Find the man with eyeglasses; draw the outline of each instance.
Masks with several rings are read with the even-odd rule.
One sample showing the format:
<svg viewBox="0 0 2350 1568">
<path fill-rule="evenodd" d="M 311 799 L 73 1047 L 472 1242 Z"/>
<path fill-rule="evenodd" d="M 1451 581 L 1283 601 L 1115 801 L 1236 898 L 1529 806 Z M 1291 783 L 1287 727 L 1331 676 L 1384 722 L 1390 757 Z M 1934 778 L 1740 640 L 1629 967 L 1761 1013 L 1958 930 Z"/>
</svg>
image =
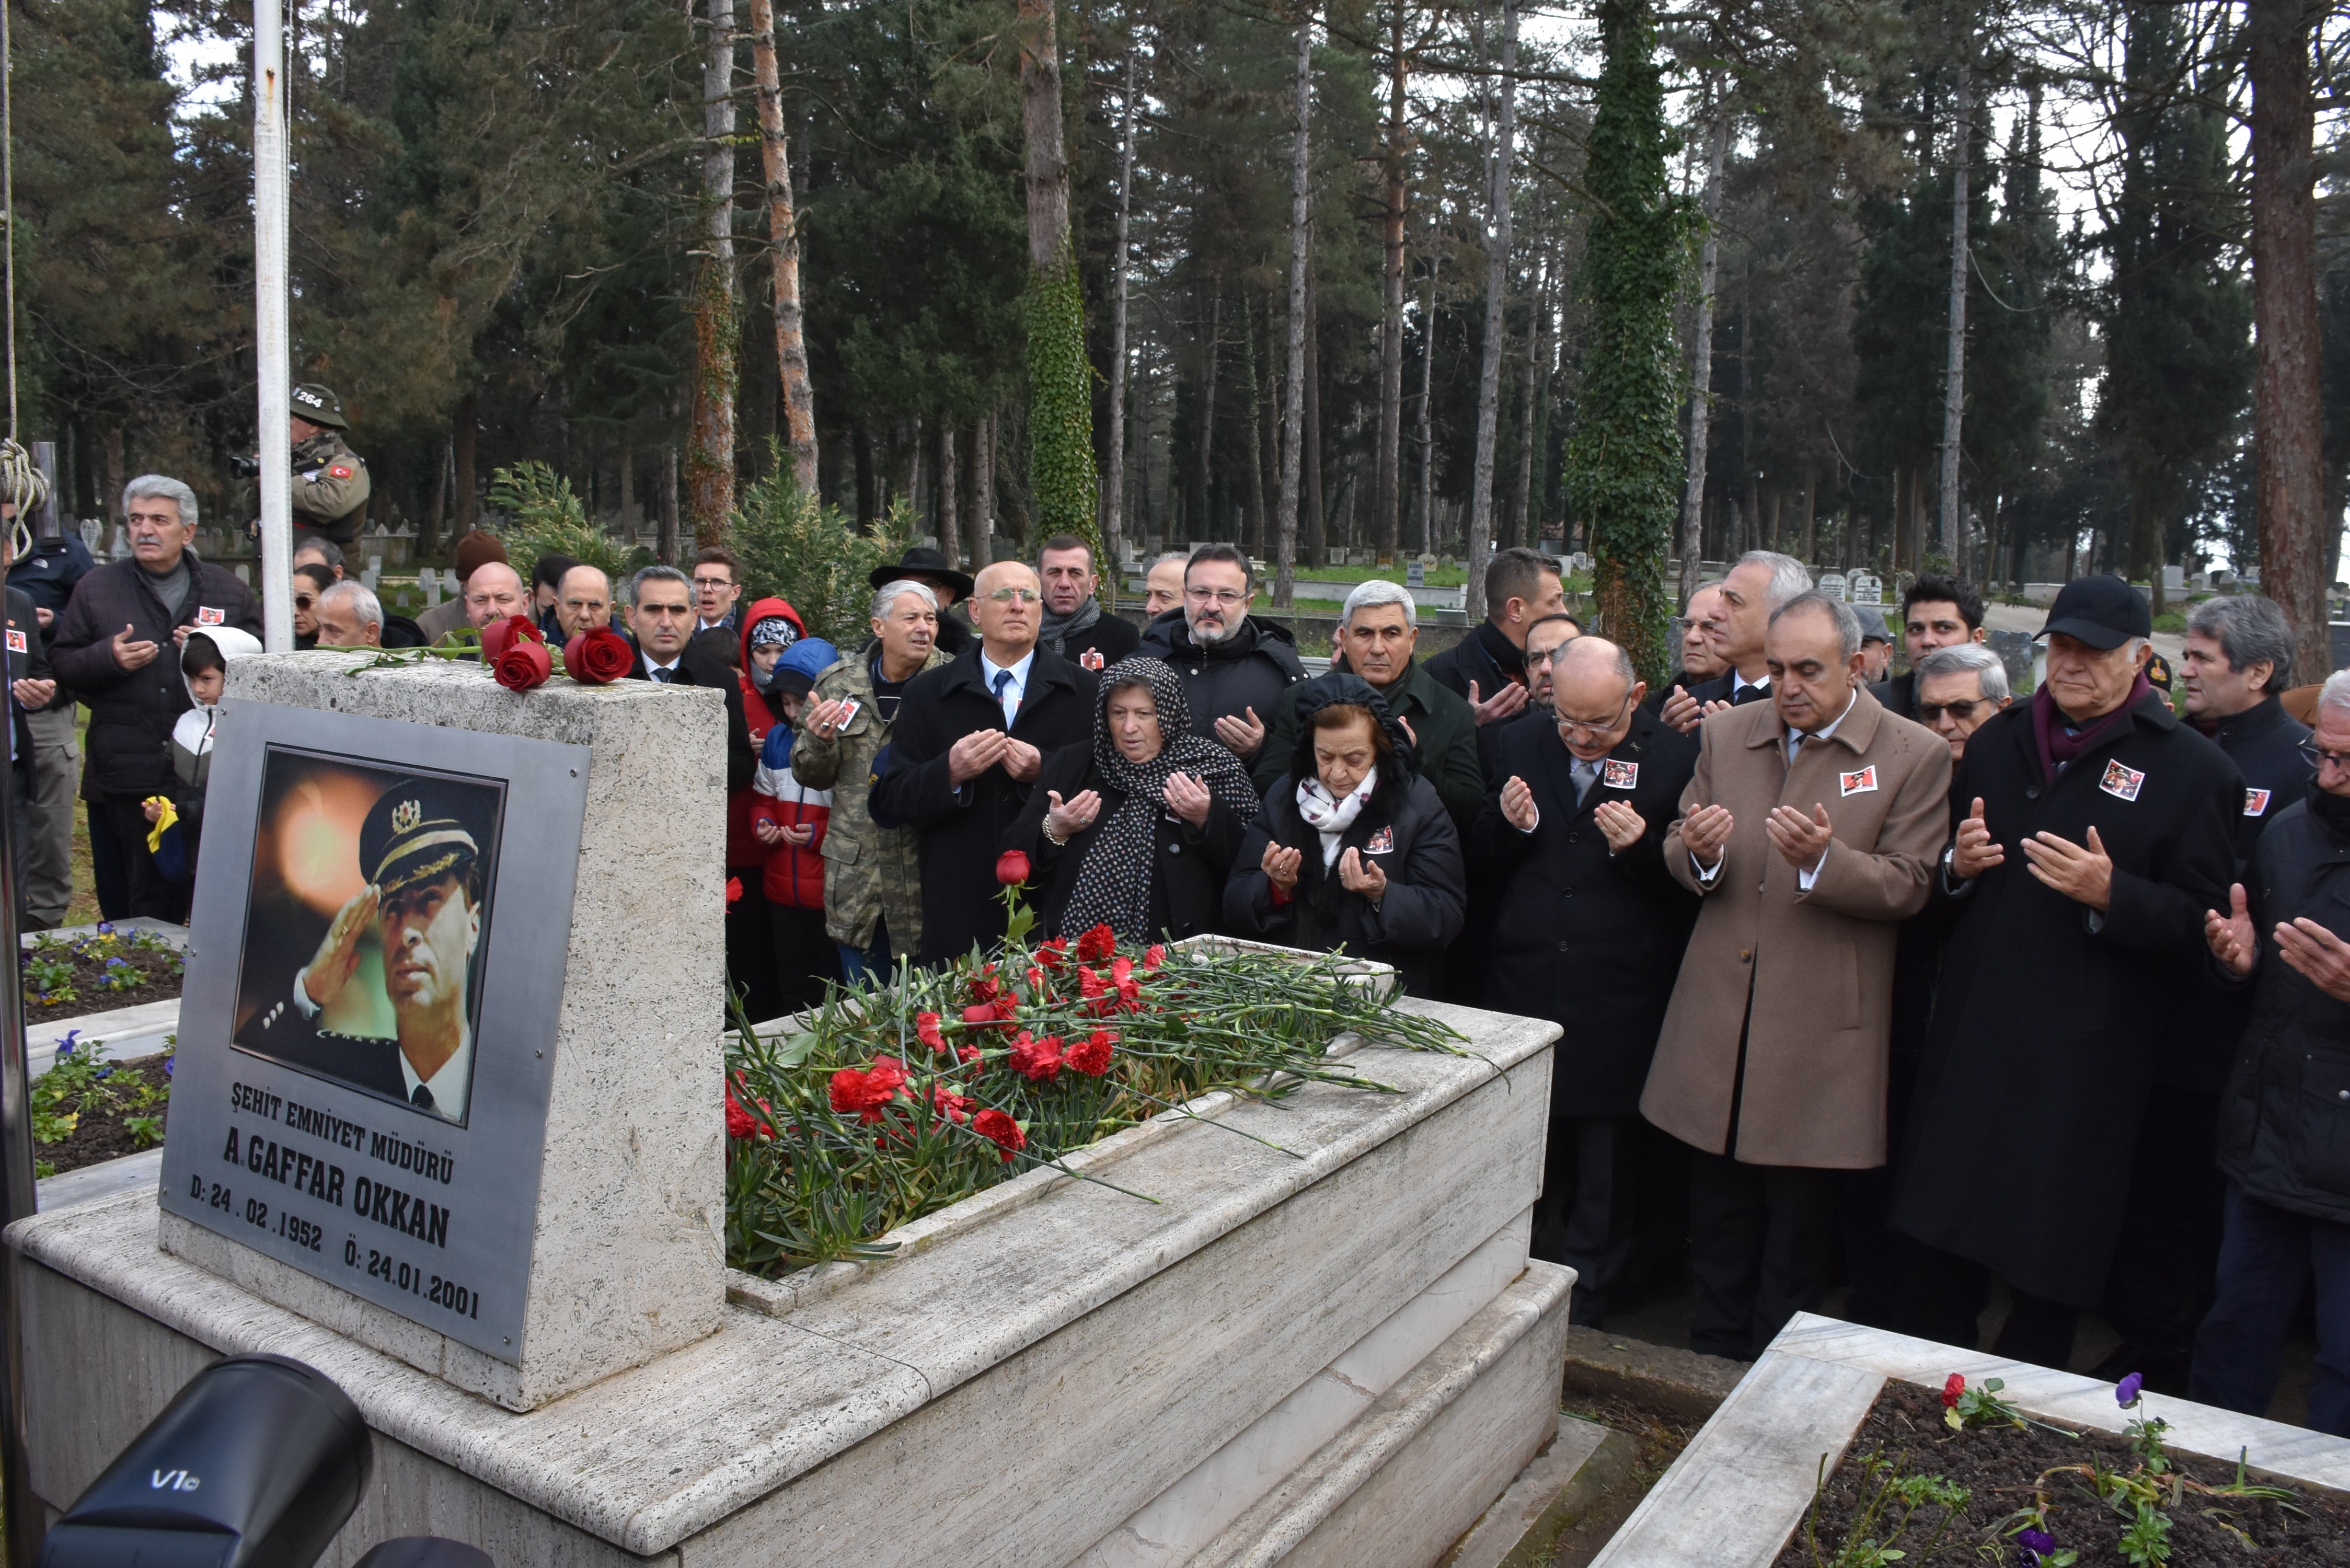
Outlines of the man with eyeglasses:
<svg viewBox="0 0 2350 1568">
<path fill-rule="evenodd" d="M 1287 751 L 1266 752 L 1266 735 L 1283 691 L 1305 676 L 1289 628 L 1249 614 L 1254 593 L 1253 566 L 1234 545 L 1211 543 L 1192 553 L 1185 568 L 1182 617 L 1162 617 L 1144 632 L 1139 652 L 1170 663 L 1183 682 L 1195 733 L 1220 742 L 1268 783 L 1288 764 Z M 1271 775 L 1261 764 L 1272 759 Z"/>
<path fill-rule="evenodd" d="M 696 614 L 694 635 L 714 628 L 735 628 L 738 604 L 742 592 L 740 565 L 731 553 L 720 546 L 705 546 L 696 552 L 691 576 Z"/>
<path fill-rule="evenodd" d="M 1986 607 L 1981 593 L 1966 579 L 1929 573 L 1917 578 L 1904 592 L 1902 601 L 1902 641 L 1911 670 L 1889 680 L 1879 678 L 1870 690 L 1882 704 L 1906 718 L 1918 719 L 1918 667 L 1926 656 L 1940 649 L 1984 641 Z"/>
<path fill-rule="evenodd" d="M 2350 1438 L 2350 672 L 2336 672 L 2323 683 L 2306 750 L 2317 770 L 2314 790 L 2278 811 L 2258 845 L 2251 876 L 2230 888 L 2227 906 L 2204 912 L 2205 942 L 2223 973 L 2252 992 L 2251 1017 L 2224 1089 L 2216 1158 L 2224 1179 L 2224 1235 L 2216 1268 L 2216 1297 L 2195 1338 L 2189 1397 L 2227 1409 L 2264 1415 L 2275 1388 L 2286 1331 L 2313 1282 L 2318 1349 L 2308 1388 L 2308 1424 L 2317 1431 Z"/>
<path fill-rule="evenodd" d="M 1638 1103 L 1698 902 L 1664 867 L 1662 839 L 1694 769 L 1700 747 L 1641 704 L 1646 690 L 1619 646 L 1587 636 L 1545 647 L 1545 622 L 1526 632 L 1530 673 L 1535 649 L 1544 649 L 1551 710 L 1498 728 L 1492 787 L 1471 840 L 1471 873 L 1500 884 L 1483 1002 L 1496 1010 L 1554 1020 L 1567 1029 L 1555 1069 L 1543 1195 L 1534 1214 L 1533 1253 L 1577 1269 L 1571 1320 L 1595 1326 L 1628 1305 L 1627 1290 L 1680 1231 L 1675 1215 L 1643 1228 L 1644 1195 L 1669 1189 L 1673 1145 L 1639 1118 Z"/>
<path fill-rule="evenodd" d="M 2179 721 L 2146 679 L 2151 615 L 2144 596 L 2118 576 L 2094 576 L 2064 585 L 2048 612 L 2046 679 L 2030 701 L 1993 716 L 1970 737 L 1949 801 L 1957 837 L 1942 857 L 1939 889 L 1960 905 L 1944 958 L 1889 1220 L 1919 1244 L 1904 1293 L 1905 1331 L 1971 1349 L 1991 1277 L 2007 1282 L 2012 1304 L 1997 1353 L 2061 1369 L 2069 1361 L 2080 1310 L 2102 1305 L 2123 1229 L 2142 1116 L 2177 1010 L 2178 976 L 2203 964 L 2203 910 L 2220 906 L 2234 870 L 2233 829 L 2243 805 L 2241 776 L 2223 753 Z"/>
<path fill-rule="evenodd" d="M 907 683 L 885 757 L 877 758 L 868 806 L 878 826 L 916 829 L 921 888 L 921 932 L 915 961 L 933 965 L 1003 941 L 1006 908 L 994 895 L 996 858 L 1021 816 L 1047 752 L 1091 741 L 1097 677 L 1037 644 L 1045 607 L 1036 573 L 1021 562 L 998 562 L 979 573 L 970 601 L 977 643 Z"/>
</svg>

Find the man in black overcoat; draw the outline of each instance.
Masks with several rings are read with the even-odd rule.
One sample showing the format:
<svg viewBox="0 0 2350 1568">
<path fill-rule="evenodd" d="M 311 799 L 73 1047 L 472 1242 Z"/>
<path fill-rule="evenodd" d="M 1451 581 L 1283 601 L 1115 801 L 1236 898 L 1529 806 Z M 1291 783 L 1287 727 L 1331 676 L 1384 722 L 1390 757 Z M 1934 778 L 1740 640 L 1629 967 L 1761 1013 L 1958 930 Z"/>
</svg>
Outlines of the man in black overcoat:
<svg viewBox="0 0 2350 1568">
<path fill-rule="evenodd" d="M 2221 906 L 2234 867 L 2233 826 L 2242 801 L 2241 774 L 2219 750 L 2178 720 L 2143 675 L 2151 620 L 2144 597 L 2116 576 L 2095 576 L 2066 585 L 2049 612 L 2047 679 L 2033 698 L 1991 718 L 1970 739 L 1951 794 L 1957 834 L 1939 876 L 1960 906 L 1947 951 L 1891 1213 L 1892 1226 L 1922 1242 L 1905 1296 L 1908 1332 L 1971 1348 L 1989 1273 L 2006 1279 L 2013 1303 L 1997 1353 L 2061 1369 L 2067 1363 L 2079 1310 L 2101 1303 L 2130 1184 L 2131 1159 L 2179 968 L 2202 964 L 2204 910 Z"/>
<path fill-rule="evenodd" d="M 1555 1067 L 1544 1194 L 1534 1214 L 1534 1254 L 1577 1269 L 1572 1319 L 1596 1326 L 1609 1309 L 1620 1310 L 1638 1257 L 1659 1252 L 1642 1226 L 1645 1190 L 1673 1144 L 1640 1120 L 1638 1104 L 1698 901 L 1667 874 L 1661 843 L 1697 763 L 1700 745 L 1639 705 L 1646 690 L 1617 645 L 1587 636 L 1564 644 L 1551 660 L 1553 723 L 1514 722 L 1498 735 L 1496 778 L 1471 847 L 1488 875 L 1503 881 L 1491 947 L 1487 1004 L 1500 1011 L 1551 1019 L 1567 1028 Z"/>
<path fill-rule="evenodd" d="M 999 562 L 981 571 L 971 601 L 979 643 L 912 680 L 905 690 L 889 747 L 878 759 L 868 805 L 877 824 L 918 828 L 923 929 L 917 961 L 935 965 L 1003 940 L 1007 911 L 997 897 L 995 868 L 1002 839 L 1024 809 L 1046 753 L 1090 738 L 1097 678 L 1036 644 L 1044 611 L 1039 579 L 1024 563 Z"/>
</svg>

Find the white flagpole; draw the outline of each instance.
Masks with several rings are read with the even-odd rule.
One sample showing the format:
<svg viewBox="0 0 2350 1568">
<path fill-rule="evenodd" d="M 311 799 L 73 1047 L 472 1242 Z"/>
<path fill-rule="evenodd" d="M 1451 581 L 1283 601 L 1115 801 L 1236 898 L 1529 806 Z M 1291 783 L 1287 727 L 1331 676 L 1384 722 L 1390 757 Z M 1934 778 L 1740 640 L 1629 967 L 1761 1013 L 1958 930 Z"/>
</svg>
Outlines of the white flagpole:
<svg viewBox="0 0 2350 1568">
<path fill-rule="evenodd" d="M 256 291 L 255 303 L 260 516 L 259 587 L 263 603 L 265 649 L 273 653 L 293 649 L 290 595 L 290 446 L 288 391 L 290 358 L 287 256 L 288 137 L 283 0 L 258 0 L 255 6 L 254 81 L 255 111 L 253 142 Z"/>
</svg>

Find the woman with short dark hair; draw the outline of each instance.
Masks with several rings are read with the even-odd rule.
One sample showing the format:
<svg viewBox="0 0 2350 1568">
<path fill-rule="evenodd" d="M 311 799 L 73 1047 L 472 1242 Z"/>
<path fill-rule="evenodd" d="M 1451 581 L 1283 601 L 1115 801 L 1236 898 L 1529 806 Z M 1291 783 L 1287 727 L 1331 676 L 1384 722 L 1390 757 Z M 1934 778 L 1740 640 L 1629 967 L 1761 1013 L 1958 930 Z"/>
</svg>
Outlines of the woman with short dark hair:
<svg viewBox="0 0 2350 1568">
<path fill-rule="evenodd" d="M 1356 675 L 1338 673 L 1317 678 L 1301 690 L 1299 738 L 1288 769 L 1267 791 L 1224 894 L 1228 929 L 1286 945 L 1347 953 L 1395 965 L 1408 992 L 1430 993 L 1443 951 L 1460 932 L 1465 912 L 1465 877 L 1457 830 L 1431 784 L 1416 774 L 1412 738 L 1369 684 Z"/>
</svg>

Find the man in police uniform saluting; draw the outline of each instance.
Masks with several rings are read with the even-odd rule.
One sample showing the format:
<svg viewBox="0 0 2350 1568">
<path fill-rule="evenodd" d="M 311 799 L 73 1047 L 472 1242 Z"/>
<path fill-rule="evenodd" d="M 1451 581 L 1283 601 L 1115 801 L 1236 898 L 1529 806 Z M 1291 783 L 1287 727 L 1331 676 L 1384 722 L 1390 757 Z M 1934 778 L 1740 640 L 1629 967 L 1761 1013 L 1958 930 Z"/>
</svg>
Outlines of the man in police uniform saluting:
<svg viewBox="0 0 2350 1568">
<path fill-rule="evenodd" d="M 337 393 L 321 385 L 305 383 L 291 388 L 289 394 L 292 472 L 291 508 L 295 544 L 313 534 L 347 546 L 356 539 L 371 487 L 365 462 L 349 449 L 343 437 L 348 427 Z M 231 465 L 248 477 L 257 472 L 257 464 L 247 462 Z"/>
<path fill-rule="evenodd" d="M 237 1044 L 249 1049 L 461 1123 L 467 1114 L 473 1042 L 469 1010 L 469 972 L 482 933 L 482 844 L 488 833 L 479 790 L 421 778 L 395 783 L 372 805 L 360 829 L 359 859 L 370 883 L 340 908 L 309 963 L 296 977 L 290 997 L 274 1002 Z M 381 943 L 385 991 L 396 1019 L 396 1038 L 349 1035 L 321 1028 L 317 1021 L 352 979 L 359 961 L 359 941 L 372 921 Z"/>
</svg>

